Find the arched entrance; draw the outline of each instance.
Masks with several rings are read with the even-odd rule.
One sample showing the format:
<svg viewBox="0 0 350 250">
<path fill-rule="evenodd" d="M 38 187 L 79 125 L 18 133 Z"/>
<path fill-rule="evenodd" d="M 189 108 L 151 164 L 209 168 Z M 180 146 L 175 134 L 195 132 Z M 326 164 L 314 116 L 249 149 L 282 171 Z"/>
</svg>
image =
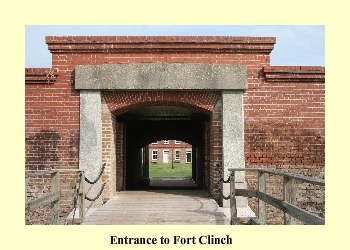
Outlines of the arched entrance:
<svg viewBox="0 0 350 250">
<path fill-rule="evenodd" d="M 203 187 L 205 167 L 204 160 L 204 152 L 206 143 L 205 132 L 205 128 L 208 124 L 210 116 L 197 111 L 180 107 L 180 103 L 173 102 L 172 105 L 178 106 L 154 106 L 138 109 L 128 112 L 116 117 L 117 121 L 125 123 L 125 129 L 126 179 L 126 189 L 140 189 L 150 187 L 148 180 L 149 174 L 148 145 L 153 142 L 160 141 L 165 138 L 169 140 L 176 140 L 186 142 L 192 145 L 191 151 L 192 173 L 192 178 L 197 188 Z M 168 153 L 166 160 L 164 157 L 163 162 L 170 162 L 169 150 L 160 150 L 159 154 Z M 209 186 L 209 183 L 205 183 L 205 186 Z"/>
<path fill-rule="evenodd" d="M 224 174 L 228 174 L 227 169 L 233 167 L 244 167 L 243 126 L 243 92 L 247 87 L 245 66 L 211 64 L 141 63 L 139 64 L 119 64 L 92 66 L 77 66 L 75 74 L 76 80 L 75 87 L 80 90 L 80 152 L 79 167 L 87 170 L 87 176 L 93 179 L 98 173 L 106 150 L 103 149 L 104 125 L 102 110 L 105 105 L 111 115 L 111 127 L 119 127 L 113 130 L 120 136 L 114 139 L 114 144 L 121 153 L 115 156 L 116 168 L 111 160 L 109 172 L 114 172 L 121 181 L 124 188 L 137 188 L 143 176 L 137 155 L 144 146 L 158 139 L 172 138 L 192 142 L 199 150 L 200 160 L 204 167 L 196 167 L 196 177 L 203 187 L 209 191 L 215 199 L 219 199 L 217 182 L 219 178 L 216 166 L 218 164 L 224 167 Z M 106 177 L 111 191 L 115 192 L 118 181 L 111 175 Z M 168 120 L 159 107 L 165 108 L 169 113 L 172 109 L 173 120 Z M 244 176 L 238 176 L 237 183 L 244 183 Z M 184 115 L 175 115 L 176 112 L 185 112 L 189 112 Z M 149 111 L 156 114 L 149 116 Z M 224 192 L 229 190 L 224 187 Z"/>
<path fill-rule="evenodd" d="M 147 169 L 141 169 L 140 164 L 142 158 L 141 149 L 151 143 L 163 139 L 178 140 L 187 142 L 194 146 L 193 150 L 196 154 L 193 165 L 195 165 L 193 176 L 198 187 L 203 187 L 209 190 L 215 188 L 216 183 L 210 178 L 211 166 L 210 158 L 215 158 L 216 162 L 221 163 L 221 152 L 215 152 L 209 147 L 215 143 L 221 146 L 221 91 L 141 91 L 137 91 L 102 91 L 102 98 L 109 112 L 114 115 L 117 124 L 121 124 L 122 129 L 119 133 L 123 133 L 123 154 L 119 154 L 116 158 L 123 158 L 124 164 L 120 164 L 116 166 L 119 177 L 123 174 L 123 178 L 119 183 L 118 189 L 132 189 L 139 188 L 140 181 L 147 177 Z M 122 187 L 120 182 L 123 182 Z"/>
</svg>

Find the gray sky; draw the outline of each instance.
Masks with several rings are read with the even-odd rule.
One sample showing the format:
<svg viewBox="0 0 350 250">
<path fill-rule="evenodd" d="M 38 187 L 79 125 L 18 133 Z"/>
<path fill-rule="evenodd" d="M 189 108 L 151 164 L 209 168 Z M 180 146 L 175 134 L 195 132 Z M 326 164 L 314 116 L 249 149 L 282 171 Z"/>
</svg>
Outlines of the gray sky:
<svg viewBox="0 0 350 250">
<path fill-rule="evenodd" d="M 193 25 L 183 26 L 157 26 L 123 25 L 75 26 L 27 25 L 25 29 L 25 67 L 30 68 L 47 68 L 52 67 L 51 56 L 47 48 L 45 41 L 45 36 L 260 36 L 264 37 L 269 36 L 276 37 L 276 43 L 274 49 L 271 54 L 271 66 L 325 66 L 325 26 L 321 25 L 239 25 L 221 25 L 197 26 Z"/>
</svg>

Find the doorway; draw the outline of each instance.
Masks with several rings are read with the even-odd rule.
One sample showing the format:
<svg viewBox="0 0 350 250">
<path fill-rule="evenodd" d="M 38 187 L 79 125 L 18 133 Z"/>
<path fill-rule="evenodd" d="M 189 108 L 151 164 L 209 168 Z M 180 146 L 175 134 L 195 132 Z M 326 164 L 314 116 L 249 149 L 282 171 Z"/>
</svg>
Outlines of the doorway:
<svg viewBox="0 0 350 250">
<path fill-rule="evenodd" d="M 205 134 L 204 129 L 208 124 L 209 116 L 185 108 L 174 106 L 152 106 L 145 108 L 137 109 L 119 116 L 115 119 L 124 123 L 125 131 L 125 144 L 126 166 L 125 170 L 126 174 L 125 179 L 127 190 L 142 189 L 152 188 L 150 181 L 150 164 L 159 164 L 169 165 L 170 169 L 176 165 L 176 159 L 183 164 L 187 164 L 190 176 L 187 180 L 192 182 L 191 187 L 202 188 L 204 184 L 204 170 L 207 166 L 204 161 Z M 167 188 L 179 188 L 179 183 L 174 184 L 175 179 L 165 183 Z M 190 148 L 180 150 L 180 141 L 186 142 Z M 157 144 L 158 140 L 162 142 L 162 148 L 150 148 L 149 145 Z M 198 151 L 196 155 L 193 150 Z"/>
<path fill-rule="evenodd" d="M 169 150 L 164 150 L 163 153 L 163 163 L 169 163 Z"/>
</svg>

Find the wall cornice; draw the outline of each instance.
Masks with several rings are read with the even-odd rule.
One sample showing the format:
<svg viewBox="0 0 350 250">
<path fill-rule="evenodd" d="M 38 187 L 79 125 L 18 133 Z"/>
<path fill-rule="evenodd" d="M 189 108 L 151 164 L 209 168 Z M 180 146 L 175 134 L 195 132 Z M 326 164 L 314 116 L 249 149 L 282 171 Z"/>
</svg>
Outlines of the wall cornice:
<svg viewBox="0 0 350 250">
<path fill-rule="evenodd" d="M 263 67 L 263 71 L 268 82 L 278 81 L 291 82 L 312 81 L 325 82 L 325 67 L 305 66 L 271 66 L 267 67 Z"/>
<path fill-rule="evenodd" d="M 270 54 L 273 49 L 276 42 L 276 37 L 240 37 L 218 36 L 207 36 L 203 37 L 191 36 L 80 36 L 68 36 L 64 37 L 54 36 L 46 36 L 46 42 L 51 53 L 130 53 L 132 52 L 136 53 L 141 52 L 145 53 L 154 52 L 162 52 L 166 53 L 177 52 L 220 53 L 243 53 L 266 54 Z"/>
</svg>

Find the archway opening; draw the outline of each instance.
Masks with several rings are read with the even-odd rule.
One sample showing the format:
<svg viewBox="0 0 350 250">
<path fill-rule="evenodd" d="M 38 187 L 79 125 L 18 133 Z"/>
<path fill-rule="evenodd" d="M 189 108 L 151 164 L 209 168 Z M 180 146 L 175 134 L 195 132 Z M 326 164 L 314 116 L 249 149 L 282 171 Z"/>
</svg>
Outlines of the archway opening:
<svg viewBox="0 0 350 250">
<path fill-rule="evenodd" d="M 176 186 L 185 187 L 195 187 L 196 185 L 195 178 L 196 166 L 192 164 L 192 150 L 193 146 L 191 144 L 178 140 L 160 140 L 152 143 L 148 145 L 149 152 L 149 156 L 148 160 L 149 164 L 149 186 L 152 187 Z"/>
<path fill-rule="evenodd" d="M 209 120 L 208 116 L 192 110 L 176 106 L 152 106 L 134 110 L 123 114 L 117 117 L 117 120 L 123 122 L 125 126 L 125 148 L 126 172 L 125 181 L 127 190 L 140 189 L 165 188 L 169 189 L 188 188 L 202 188 L 204 175 L 204 149 L 205 143 L 204 134 L 206 124 Z"/>
<path fill-rule="evenodd" d="M 149 156 L 148 160 L 149 164 L 149 178 L 152 180 L 164 179 L 183 180 L 181 179 L 189 180 L 193 179 L 192 173 L 192 145 L 188 143 L 178 140 L 160 140 L 152 143 L 148 145 L 149 151 Z"/>
</svg>

